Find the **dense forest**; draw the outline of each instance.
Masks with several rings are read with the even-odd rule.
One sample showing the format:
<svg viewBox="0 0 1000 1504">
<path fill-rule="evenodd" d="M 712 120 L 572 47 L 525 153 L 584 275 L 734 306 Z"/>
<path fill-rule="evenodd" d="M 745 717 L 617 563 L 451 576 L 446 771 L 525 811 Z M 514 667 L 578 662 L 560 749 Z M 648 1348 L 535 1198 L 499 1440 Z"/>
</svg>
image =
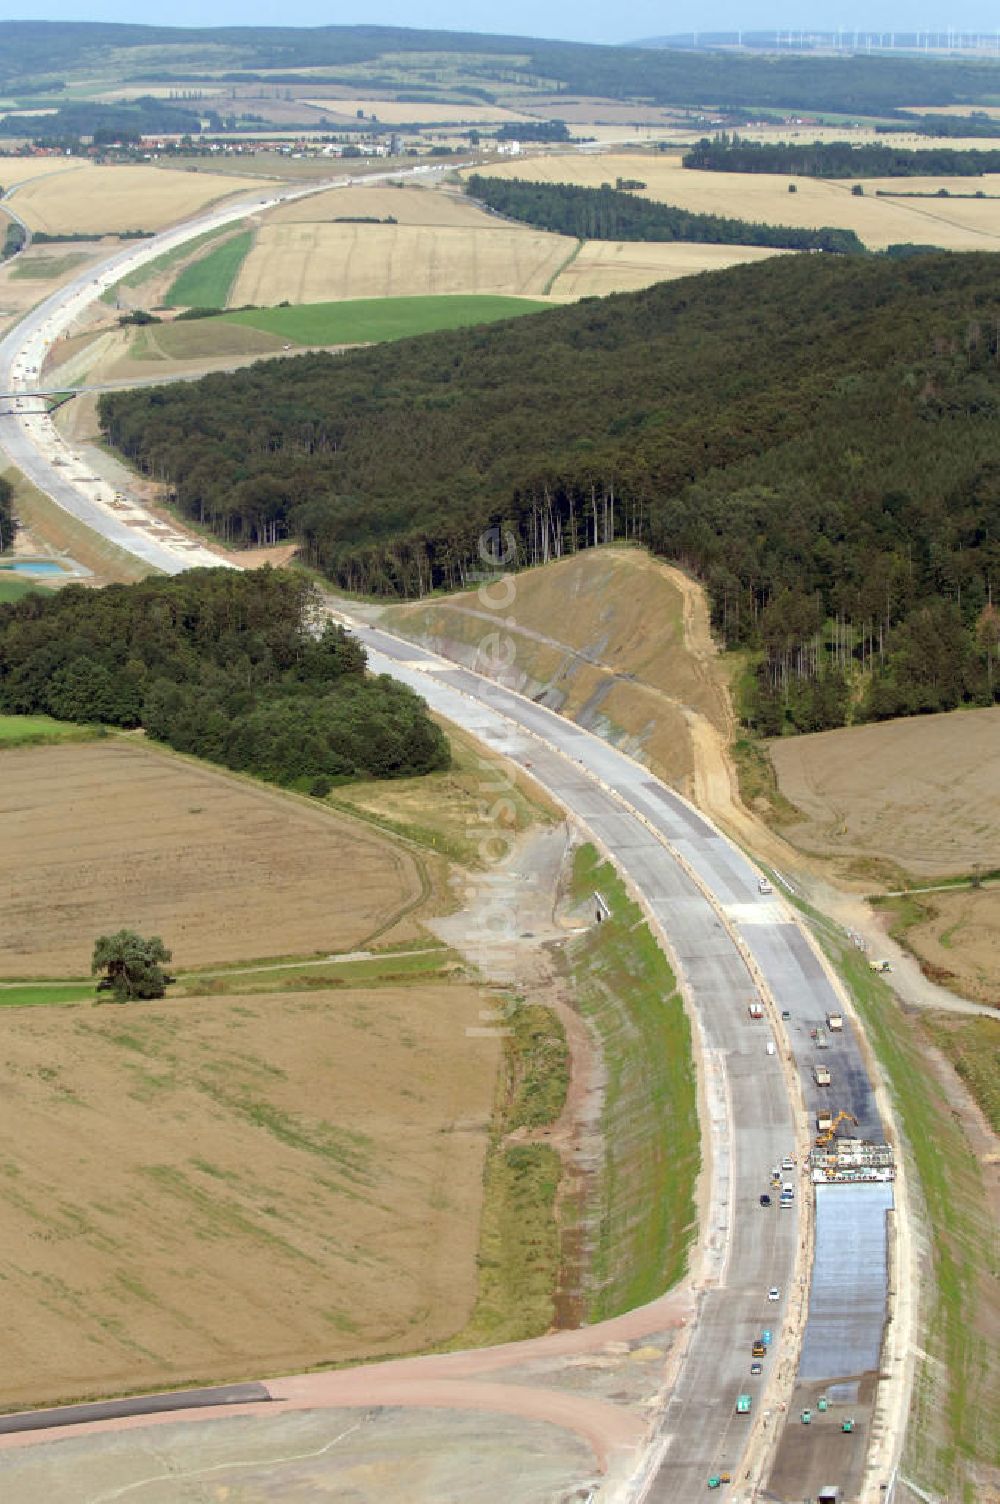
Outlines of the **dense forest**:
<svg viewBox="0 0 1000 1504">
<path fill-rule="evenodd" d="M 470 330 L 437 334 L 339 357 L 316 353 L 165 388 L 109 393 L 100 398 L 101 422 L 110 441 L 147 473 L 172 483 L 181 509 L 236 542 L 296 535 L 307 560 L 345 588 L 395 597 L 466 585 L 478 577 L 480 537 L 491 526 L 509 531 L 511 565 L 530 565 L 613 539 L 642 540 L 706 582 L 720 638 L 764 654 L 750 714 L 766 730 L 838 724 L 849 714 L 883 716 L 992 700 L 1000 620 L 991 602 L 1000 572 L 1000 261 L 990 254 L 936 255 L 899 260 L 793 255 Z"/>
<path fill-rule="evenodd" d="M 711 139 L 705 138 L 682 156 L 684 168 L 716 171 L 806 176 L 833 179 L 878 177 L 977 176 L 1000 171 L 1000 151 L 941 147 L 930 149 L 899 149 L 883 144 L 855 145 L 849 142 L 767 143 L 746 140 L 735 134 L 720 133 Z"/>
<path fill-rule="evenodd" d="M 467 182 L 467 192 L 491 210 L 535 227 L 583 239 L 733 244 L 863 255 L 865 247 L 853 231 L 830 227 L 811 229 L 764 224 L 680 209 L 605 185 L 596 189 L 557 183 L 546 183 L 471 175 Z"/>
<path fill-rule="evenodd" d="M 592 45 L 530 38 L 374 26 L 181 28 L 101 23 L 12 21 L 0 23 L 0 81 L 14 94 L 44 79 L 60 81 L 76 72 L 109 73 L 124 82 L 194 82 L 218 78 L 220 70 L 327 69 L 329 82 L 356 81 L 334 70 L 385 58 L 385 79 L 371 66 L 366 81 L 369 88 L 399 87 L 399 59 L 413 56 L 415 81 L 424 82 L 418 54 L 461 54 L 464 70 L 487 98 L 498 85 L 534 83 L 547 91 L 642 100 L 655 104 L 710 105 L 714 110 L 747 106 L 881 116 L 909 106 L 975 105 L 999 93 L 1000 66 L 992 61 L 918 59 L 909 57 L 758 55 L 751 53 Z"/>
<path fill-rule="evenodd" d="M 366 676 L 364 649 L 339 627 L 317 621 L 315 588 L 300 575 L 268 569 L 244 572 L 221 568 L 94 590 L 72 585 L 53 595 L 34 593 L 0 608 L 0 710 L 19 714 L 46 713 L 62 720 L 145 728 L 147 734 L 180 751 L 317 794 L 357 776 L 389 777 L 421 773 L 448 765 L 448 744 L 417 696 L 386 676 Z"/>
</svg>

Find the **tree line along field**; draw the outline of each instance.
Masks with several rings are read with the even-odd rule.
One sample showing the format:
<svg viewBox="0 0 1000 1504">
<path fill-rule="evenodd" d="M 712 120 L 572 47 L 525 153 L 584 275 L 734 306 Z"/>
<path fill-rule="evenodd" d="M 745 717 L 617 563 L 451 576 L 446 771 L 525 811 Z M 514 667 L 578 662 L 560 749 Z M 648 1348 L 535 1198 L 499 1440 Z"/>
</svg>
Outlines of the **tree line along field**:
<svg viewBox="0 0 1000 1504">
<path fill-rule="evenodd" d="M 907 242 L 930 244 L 953 250 L 995 249 L 1000 243 L 1000 199 L 935 201 L 877 197 L 878 191 L 925 191 L 931 200 L 943 188 L 955 193 L 969 191 L 969 178 L 930 178 L 865 180 L 863 197 L 853 195 L 850 182 L 684 169 L 680 155 L 631 153 L 620 154 L 540 156 L 521 162 L 498 163 L 490 167 L 490 176 L 521 178 L 528 181 L 599 187 L 620 177 L 646 183 L 636 193 L 692 212 L 723 215 L 755 222 L 818 229 L 827 225 L 854 231 L 870 250 Z M 976 178 L 975 185 L 989 195 L 1000 192 L 1000 177 Z M 789 181 L 795 184 L 796 192 L 788 192 Z"/>
</svg>

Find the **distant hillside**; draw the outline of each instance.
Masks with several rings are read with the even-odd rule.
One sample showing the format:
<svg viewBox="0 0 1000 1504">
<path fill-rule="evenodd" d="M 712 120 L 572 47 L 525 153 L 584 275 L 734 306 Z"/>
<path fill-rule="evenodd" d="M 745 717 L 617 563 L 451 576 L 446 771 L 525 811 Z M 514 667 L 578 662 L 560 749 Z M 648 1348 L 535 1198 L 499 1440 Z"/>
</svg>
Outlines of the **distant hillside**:
<svg viewBox="0 0 1000 1504">
<path fill-rule="evenodd" d="M 336 69 L 386 58 L 386 73 L 399 84 L 399 58 L 427 54 L 463 54 L 465 81 L 487 98 L 500 85 L 509 86 L 512 78 L 577 94 L 643 99 L 654 104 L 710 105 L 714 109 L 746 106 L 883 115 L 908 105 L 977 104 L 1000 92 L 1000 64 L 990 62 L 902 58 L 783 56 L 599 46 L 527 38 L 366 26 L 306 28 L 270 27 L 180 28 L 68 22 L 13 21 L 0 23 L 0 81 L 9 86 L 112 70 L 123 81 L 189 81 L 204 77 L 207 70 L 247 73 L 257 70 Z M 427 92 L 427 78 L 415 68 L 413 80 Z"/>
<path fill-rule="evenodd" d="M 987 600 L 1000 576 L 1000 262 L 991 255 L 935 255 L 894 263 L 818 255 L 782 258 L 472 330 L 432 335 L 339 358 L 316 354 L 167 388 L 103 395 L 99 410 L 109 440 L 148 473 L 173 483 L 181 509 L 237 543 L 293 532 L 310 562 L 346 588 L 392 597 L 465 585 L 482 565 L 481 539 L 490 527 L 505 530 L 509 565 L 530 564 L 615 538 L 640 539 L 699 574 L 710 589 L 715 625 L 727 642 L 761 649 L 764 661 L 747 712 L 766 730 L 840 724 L 864 686 L 864 713 L 879 716 L 989 701 L 1000 678 L 1000 616 Z"/>
</svg>

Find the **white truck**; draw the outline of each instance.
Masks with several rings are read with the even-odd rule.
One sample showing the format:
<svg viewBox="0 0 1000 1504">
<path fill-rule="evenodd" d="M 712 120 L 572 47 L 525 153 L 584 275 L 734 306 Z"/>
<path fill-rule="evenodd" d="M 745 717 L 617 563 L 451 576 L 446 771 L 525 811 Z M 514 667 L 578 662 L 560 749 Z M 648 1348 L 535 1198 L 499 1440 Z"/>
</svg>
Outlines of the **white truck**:
<svg viewBox="0 0 1000 1504">
<path fill-rule="evenodd" d="M 843 1028 L 843 1015 L 839 1013 L 828 1013 L 826 1020 L 828 1029 L 831 1033 L 842 1032 Z"/>
<path fill-rule="evenodd" d="M 817 1086 L 829 1086 L 831 1082 L 831 1076 L 828 1068 L 821 1065 L 814 1065 L 813 1070 L 814 1079 Z"/>
</svg>

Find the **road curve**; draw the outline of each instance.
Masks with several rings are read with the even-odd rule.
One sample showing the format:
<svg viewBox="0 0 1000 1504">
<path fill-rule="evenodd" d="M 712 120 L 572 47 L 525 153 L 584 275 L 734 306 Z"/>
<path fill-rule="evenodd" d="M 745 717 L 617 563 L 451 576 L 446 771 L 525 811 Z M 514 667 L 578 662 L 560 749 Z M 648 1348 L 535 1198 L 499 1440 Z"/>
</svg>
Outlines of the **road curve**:
<svg viewBox="0 0 1000 1504">
<path fill-rule="evenodd" d="M 430 181 L 445 168 L 416 167 L 366 175 L 357 179 L 342 175 L 303 187 L 279 188 L 267 183 L 248 196 L 232 199 L 150 238 L 132 244 L 85 270 L 45 299 L 0 340 L 0 392 L 30 399 L 37 386 L 48 348 L 107 290 L 125 275 L 206 232 L 232 224 L 253 214 L 334 188 L 378 183 L 418 175 Z M 208 547 L 163 524 L 152 523 L 136 508 L 123 507 L 112 488 L 75 461 L 48 417 L 38 412 L 36 402 L 34 412 L 7 412 L 0 420 L 0 447 L 34 485 L 75 518 L 157 571 L 173 574 L 195 566 L 223 566 L 228 562 Z"/>
<path fill-rule="evenodd" d="M 767 1474 L 767 1451 L 798 1364 L 791 1333 L 800 1333 L 807 1291 L 801 1194 L 790 1212 L 757 1205 L 772 1165 L 805 1143 L 801 1060 L 796 1061 L 774 1012 L 766 1022 L 752 1022 L 747 1004 L 758 991 L 775 1007 L 801 1019 L 839 1010 L 838 997 L 799 924 L 780 898 L 759 895 L 755 868 L 705 818 L 636 763 L 596 737 L 495 683 L 375 628 L 357 626 L 373 667 L 410 684 L 443 714 L 530 771 L 620 866 L 672 954 L 695 1025 L 711 1181 L 708 1208 L 695 1258 L 697 1317 L 688 1327 L 683 1367 L 657 1432 L 654 1467 L 643 1484 L 642 1497 L 659 1502 L 693 1499 L 713 1470 L 748 1471 L 747 1485 L 730 1496 L 748 1499 Z M 267 204 L 321 190 L 313 188 L 228 205 L 117 256 L 57 292 L 0 344 L 0 386 L 23 391 L 41 364 L 47 343 L 124 271 L 213 226 L 238 219 Z M 227 563 L 207 548 L 185 553 L 177 543 L 142 535 L 120 521 L 102 498 L 87 494 L 87 483 L 54 467 L 38 418 L 17 418 L 0 431 L 0 439 L 12 460 L 60 505 L 129 552 L 172 574 L 199 563 Z M 749 1377 L 751 1340 L 766 1323 L 777 1335 L 760 1380 Z M 735 1400 L 742 1391 L 756 1396 L 751 1418 L 736 1415 Z M 771 1285 L 782 1292 L 777 1303 L 766 1299 Z"/>
</svg>

